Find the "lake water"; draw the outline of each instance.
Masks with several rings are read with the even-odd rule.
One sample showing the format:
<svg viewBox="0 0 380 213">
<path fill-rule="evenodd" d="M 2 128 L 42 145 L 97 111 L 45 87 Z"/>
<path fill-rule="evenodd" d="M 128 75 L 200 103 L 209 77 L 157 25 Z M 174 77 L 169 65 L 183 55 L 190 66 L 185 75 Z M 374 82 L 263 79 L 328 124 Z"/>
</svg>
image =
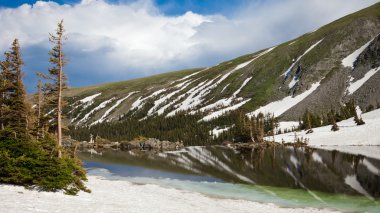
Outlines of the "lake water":
<svg viewBox="0 0 380 213">
<path fill-rule="evenodd" d="M 258 149 L 241 153 L 231 149 L 223 147 L 215 146 L 211 147 L 188 147 L 180 151 L 158 153 L 138 151 L 132 152 L 106 150 L 100 155 L 83 152 L 79 153 L 89 171 L 89 175 L 101 175 L 111 179 L 123 179 L 140 184 L 157 184 L 164 187 L 169 187 L 198 192 L 209 196 L 257 201 L 274 203 L 284 207 L 311 207 L 366 212 L 380 212 L 380 160 L 358 155 L 354 155 L 338 152 L 307 148 L 280 147 L 264 149 Z"/>
</svg>

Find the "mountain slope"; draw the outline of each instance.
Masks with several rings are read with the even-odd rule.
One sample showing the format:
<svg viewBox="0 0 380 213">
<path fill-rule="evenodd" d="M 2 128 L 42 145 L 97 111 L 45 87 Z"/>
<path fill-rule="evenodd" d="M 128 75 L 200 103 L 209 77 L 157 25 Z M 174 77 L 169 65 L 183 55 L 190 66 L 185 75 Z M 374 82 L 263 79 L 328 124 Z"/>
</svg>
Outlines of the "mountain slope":
<svg viewBox="0 0 380 213">
<path fill-rule="evenodd" d="M 297 120 L 304 112 L 306 108 L 314 112 L 323 113 L 333 108 L 337 108 L 347 101 L 353 98 L 363 109 L 371 104 L 375 106 L 380 99 L 380 91 L 378 86 L 380 82 L 380 76 L 378 72 L 380 64 L 380 2 L 370 7 L 342 18 L 305 35 L 285 43 L 231 60 L 209 68 L 187 70 L 162 74 L 145 78 L 81 88 L 70 89 L 66 94 L 69 104 L 66 114 L 68 116 L 70 125 L 79 126 L 91 126 L 103 123 L 126 119 L 133 117 L 143 122 L 156 116 L 173 117 L 183 113 L 196 116 L 200 122 L 212 122 L 217 118 L 227 116 L 230 112 L 240 109 L 248 115 L 256 114 L 260 111 L 274 112 L 282 120 Z"/>
</svg>

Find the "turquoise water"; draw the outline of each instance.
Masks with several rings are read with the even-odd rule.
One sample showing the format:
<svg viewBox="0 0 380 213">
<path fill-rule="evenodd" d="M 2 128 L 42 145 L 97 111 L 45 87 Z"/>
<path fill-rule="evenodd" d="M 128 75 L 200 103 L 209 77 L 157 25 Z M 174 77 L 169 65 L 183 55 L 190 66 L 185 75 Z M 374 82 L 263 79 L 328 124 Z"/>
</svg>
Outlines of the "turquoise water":
<svg viewBox="0 0 380 213">
<path fill-rule="evenodd" d="M 380 212 L 379 189 L 379 174 L 374 174 L 380 165 L 378 160 L 336 152 L 285 148 L 275 150 L 267 150 L 250 153 L 237 153 L 232 150 L 219 147 L 198 147 L 194 148 L 187 148 L 186 152 L 164 153 L 137 153 L 114 151 L 104 152 L 101 156 L 82 153 L 81 156 L 89 170 L 89 175 L 100 175 L 110 179 L 121 179 L 140 184 L 155 184 L 165 187 L 197 192 L 214 197 L 240 199 L 266 203 L 274 203 L 283 207 L 309 207 L 334 209 L 346 211 L 365 212 Z"/>
</svg>

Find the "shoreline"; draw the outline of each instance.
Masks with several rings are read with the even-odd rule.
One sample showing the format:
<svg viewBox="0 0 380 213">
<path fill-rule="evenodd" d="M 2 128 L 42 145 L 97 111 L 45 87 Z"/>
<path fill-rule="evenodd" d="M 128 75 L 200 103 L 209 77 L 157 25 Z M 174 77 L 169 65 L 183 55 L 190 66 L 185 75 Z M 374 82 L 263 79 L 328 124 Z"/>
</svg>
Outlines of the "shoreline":
<svg viewBox="0 0 380 213">
<path fill-rule="evenodd" d="M 137 184 L 123 180 L 110 180 L 101 176 L 94 176 L 90 175 L 86 184 L 92 191 L 92 193 L 81 192 L 76 196 L 65 195 L 61 192 L 39 192 L 35 190 L 28 190 L 21 186 L 5 185 L 0 185 L 0 207 L 11 212 L 53 212 L 57 211 L 66 212 L 136 212 L 207 212 L 269 212 L 273 211 L 278 212 L 309 212 L 313 213 L 322 212 L 338 212 L 330 209 L 304 208 L 291 208 L 278 206 L 272 203 L 261 203 L 241 199 L 219 198 L 212 197 L 196 192 L 181 190 L 173 188 L 167 188 L 153 184 Z"/>
</svg>

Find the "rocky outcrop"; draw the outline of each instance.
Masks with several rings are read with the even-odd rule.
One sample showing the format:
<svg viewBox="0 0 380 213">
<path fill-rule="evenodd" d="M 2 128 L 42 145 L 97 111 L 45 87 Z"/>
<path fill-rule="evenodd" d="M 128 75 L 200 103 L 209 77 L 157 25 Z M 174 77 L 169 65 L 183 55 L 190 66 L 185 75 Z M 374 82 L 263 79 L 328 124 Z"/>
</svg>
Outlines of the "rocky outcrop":
<svg viewBox="0 0 380 213">
<path fill-rule="evenodd" d="M 120 143 L 120 149 L 123 150 L 132 150 L 136 149 L 145 150 L 177 150 L 183 148 L 184 146 L 182 142 L 161 141 L 157 139 L 152 138 L 148 138 L 148 139 L 123 142 Z"/>
</svg>

